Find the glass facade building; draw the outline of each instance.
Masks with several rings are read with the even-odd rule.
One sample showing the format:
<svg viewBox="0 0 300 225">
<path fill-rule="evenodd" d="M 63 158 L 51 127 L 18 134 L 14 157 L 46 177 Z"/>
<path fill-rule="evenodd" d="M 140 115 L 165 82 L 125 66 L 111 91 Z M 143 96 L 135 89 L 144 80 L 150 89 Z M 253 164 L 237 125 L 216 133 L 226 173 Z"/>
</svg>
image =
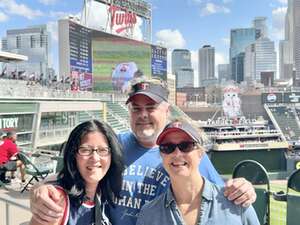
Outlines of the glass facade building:
<svg viewBox="0 0 300 225">
<path fill-rule="evenodd" d="M 285 37 L 286 45 L 284 49 L 284 54 L 283 52 L 284 58 L 280 60 L 283 61 L 282 69 L 285 68 L 289 68 L 289 64 L 293 64 L 293 70 L 295 70 L 297 79 L 299 79 L 300 77 L 300 0 L 289 0 L 288 2 L 288 6 L 286 15 L 285 20 Z M 287 59 L 291 59 L 291 62 L 286 63 Z"/>
<path fill-rule="evenodd" d="M 244 80 L 244 68 L 243 70 L 244 65 L 240 65 L 237 63 L 244 63 L 244 58 L 240 58 L 245 56 L 244 55 L 244 54 L 246 47 L 255 42 L 256 39 L 260 37 L 260 30 L 258 30 L 254 28 L 243 28 L 239 29 L 233 29 L 231 30 L 230 39 L 230 54 L 231 74 L 231 79 L 237 82 L 240 82 Z"/>
<path fill-rule="evenodd" d="M 194 85 L 194 70 L 191 68 L 182 68 L 178 70 L 177 70 L 175 74 L 177 78 L 176 81 L 176 87 L 178 88 L 189 87 L 193 87 Z"/>
<path fill-rule="evenodd" d="M 199 83 L 199 87 L 201 86 L 205 86 L 206 81 L 215 80 L 215 48 L 209 45 L 204 45 L 200 50 L 199 48 L 198 57 L 198 65 L 199 79 L 198 77 Z"/>
<path fill-rule="evenodd" d="M 191 54 L 189 50 L 185 49 L 174 49 L 172 52 L 172 72 L 176 77 L 176 88 L 183 87 L 182 85 L 189 85 L 192 81 L 192 85 L 193 87 L 194 73 L 194 72 L 191 66 Z M 192 79 L 193 80 L 189 80 L 187 79 Z"/>
<path fill-rule="evenodd" d="M 268 38 L 260 38 L 256 40 L 254 44 L 252 44 L 246 48 L 245 55 L 244 64 L 244 70 L 245 80 L 255 80 L 260 81 L 261 79 L 261 73 L 264 72 L 272 72 L 276 78 L 277 64 L 276 66 L 277 58 L 276 60 L 277 55 L 275 51 L 274 42 L 272 41 Z"/>
</svg>

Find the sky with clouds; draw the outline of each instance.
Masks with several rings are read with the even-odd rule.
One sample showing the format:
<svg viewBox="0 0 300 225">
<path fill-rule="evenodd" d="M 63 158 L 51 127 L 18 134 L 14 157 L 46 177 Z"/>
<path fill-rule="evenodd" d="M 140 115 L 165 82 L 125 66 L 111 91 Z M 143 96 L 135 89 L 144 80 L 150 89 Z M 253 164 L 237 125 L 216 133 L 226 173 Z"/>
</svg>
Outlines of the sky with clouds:
<svg viewBox="0 0 300 225">
<path fill-rule="evenodd" d="M 198 49 L 207 44 L 214 46 L 216 53 L 216 64 L 224 63 L 228 63 L 230 29 L 251 27 L 254 17 L 259 16 L 263 16 L 267 17 L 267 21 L 269 37 L 277 43 L 279 39 L 283 39 L 284 29 L 284 18 L 287 6 L 287 0 L 148 0 L 152 5 L 152 43 L 163 43 L 170 51 L 175 48 L 188 48 L 192 53 L 192 64 L 197 72 L 197 53 Z M 51 46 L 54 68 L 58 68 L 58 62 L 56 62 L 58 51 L 57 19 L 65 16 L 69 14 L 78 15 L 81 11 L 83 7 L 83 0 L 0 0 L 0 37 L 4 36 L 7 29 L 23 28 L 29 26 L 43 24 L 47 24 L 52 36 Z"/>
</svg>

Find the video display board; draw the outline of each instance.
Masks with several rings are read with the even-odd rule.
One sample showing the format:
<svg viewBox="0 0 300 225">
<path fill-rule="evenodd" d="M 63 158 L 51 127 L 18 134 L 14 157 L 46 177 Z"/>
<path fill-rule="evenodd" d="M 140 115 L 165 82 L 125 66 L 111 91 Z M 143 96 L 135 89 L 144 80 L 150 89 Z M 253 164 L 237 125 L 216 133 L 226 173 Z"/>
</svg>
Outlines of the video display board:
<svg viewBox="0 0 300 225">
<path fill-rule="evenodd" d="M 93 75 L 92 74 L 92 61 L 91 30 L 85 27 L 70 21 L 69 24 L 69 31 L 70 53 L 70 76 L 71 90 L 75 91 L 79 90 L 86 91 L 91 91 L 93 83 L 92 80 Z"/>
<path fill-rule="evenodd" d="M 151 47 L 151 55 L 152 53 L 151 60 L 151 68 L 152 76 L 154 77 L 158 77 L 164 80 L 167 80 L 167 49 L 165 48 L 153 45 Z"/>
<path fill-rule="evenodd" d="M 146 43 L 133 40 L 99 31 L 93 30 L 92 35 L 93 61 L 93 78 L 94 84 L 93 89 L 97 92 L 117 91 L 124 92 L 128 90 L 129 81 L 133 78 L 141 75 L 142 74 L 147 77 L 151 77 L 151 45 Z"/>
</svg>

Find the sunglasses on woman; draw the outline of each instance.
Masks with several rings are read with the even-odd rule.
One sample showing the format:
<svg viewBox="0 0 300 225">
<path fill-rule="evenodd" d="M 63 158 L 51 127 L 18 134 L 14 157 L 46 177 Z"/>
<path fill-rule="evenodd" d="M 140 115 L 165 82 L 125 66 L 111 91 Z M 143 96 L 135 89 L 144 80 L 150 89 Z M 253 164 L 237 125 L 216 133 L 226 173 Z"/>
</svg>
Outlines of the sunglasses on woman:
<svg viewBox="0 0 300 225">
<path fill-rule="evenodd" d="M 165 154 L 170 154 L 175 151 L 176 147 L 182 152 L 186 153 L 190 152 L 198 147 L 196 142 L 190 142 L 184 141 L 186 142 L 181 142 L 177 144 L 169 143 L 167 143 L 159 145 L 160 152 L 164 153 Z"/>
</svg>

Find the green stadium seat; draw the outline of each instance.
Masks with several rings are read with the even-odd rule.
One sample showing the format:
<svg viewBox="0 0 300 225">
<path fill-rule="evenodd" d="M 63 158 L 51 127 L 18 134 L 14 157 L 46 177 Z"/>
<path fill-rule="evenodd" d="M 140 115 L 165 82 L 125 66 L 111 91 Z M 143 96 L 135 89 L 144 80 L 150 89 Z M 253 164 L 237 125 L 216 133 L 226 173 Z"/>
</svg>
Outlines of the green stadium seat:
<svg viewBox="0 0 300 225">
<path fill-rule="evenodd" d="M 256 201 L 253 205 L 261 225 L 270 225 L 270 185 L 269 178 L 268 174 L 266 170 L 261 164 L 256 161 L 252 160 L 243 160 L 236 165 L 233 170 L 233 178 L 243 177 L 254 185 L 257 197 Z"/>
<path fill-rule="evenodd" d="M 21 193 L 27 190 L 28 185 L 31 184 L 34 179 L 38 182 L 44 179 L 48 176 L 49 173 L 53 172 L 53 168 L 50 168 L 46 166 L 41 167 L 35 163 L 32 162 L 31 158 L 28 157 L 25 153 L 21 152 L 19 152 L 18 155 L 19 159 L 22 161 L 25 166 L 25 172 L 27 175 L 31 175 L 31 177 L 24 187 L 21 191 Z"/>
</svg>

